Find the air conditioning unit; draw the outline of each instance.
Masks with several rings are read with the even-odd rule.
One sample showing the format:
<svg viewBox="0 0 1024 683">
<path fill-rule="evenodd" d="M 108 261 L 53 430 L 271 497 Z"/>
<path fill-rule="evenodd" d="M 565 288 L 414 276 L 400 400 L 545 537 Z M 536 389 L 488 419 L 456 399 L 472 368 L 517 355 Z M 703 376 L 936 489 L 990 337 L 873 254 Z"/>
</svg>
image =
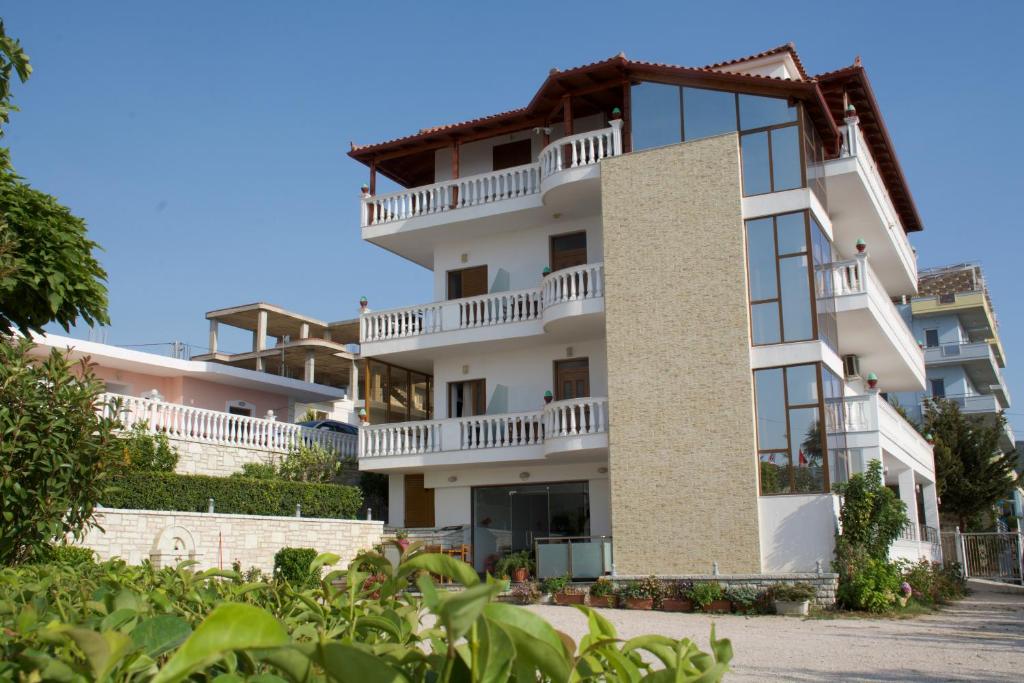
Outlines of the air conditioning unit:
<svg viewBox="0 0 1024 683">
<path fill-rule="evenodd" d="M 843 357 L 844 374 L 846 378 L 860 378 L 859 357 L 856 355 L 850 354 Z"/>
</svg>

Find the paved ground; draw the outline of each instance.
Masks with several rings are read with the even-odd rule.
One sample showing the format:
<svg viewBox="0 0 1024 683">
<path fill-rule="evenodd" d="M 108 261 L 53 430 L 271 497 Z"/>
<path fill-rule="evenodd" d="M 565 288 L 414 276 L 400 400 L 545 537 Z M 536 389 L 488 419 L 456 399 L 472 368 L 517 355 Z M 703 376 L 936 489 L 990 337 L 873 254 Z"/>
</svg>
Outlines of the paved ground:
<svg viewBox="0 0 1024 683">
<path fill-rule="evenodd" d="M 734 649 L 733 672 L 726 677 L 728 682 L 776 680 L 797 681 L 1024 681 L 1024 594 L 1002 593 L 978 584 L 968 598 L 935 614 L 909 619 L 866 619 L 854 618 L 806 619 L 771 616 L 748 617 L 724 615 L 714 617 L 718 636 L 731 638 Z M 610 610 L 600 610 L 616 627 L 623 638 L 648 633 L 693 638 L 706 649 L 712 619 L 704 615 Z M 573 608 L 538 605 L 531 608 L 577 640 L 587 629 L 583 615 Z"/>
</svg>

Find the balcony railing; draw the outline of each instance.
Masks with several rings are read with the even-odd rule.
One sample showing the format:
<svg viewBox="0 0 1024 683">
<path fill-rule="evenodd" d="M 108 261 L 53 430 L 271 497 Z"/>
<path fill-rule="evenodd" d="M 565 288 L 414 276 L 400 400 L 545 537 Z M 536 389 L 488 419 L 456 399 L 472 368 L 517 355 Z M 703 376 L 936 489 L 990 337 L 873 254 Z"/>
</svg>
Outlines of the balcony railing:
<svg viewBox="0 0 1024 683">
<path fill-rule="evenodd" d="M 354 435 L 309 428 L 274 420 L 250 417 L 143 398 L 113 394 L 102 394 L 100 401 L 101 409 L 109 414 L 115 413 L 115 405 L 120 404 L 117 414 L 125 428 L 129 429 L 142 422 L 146 423 L 149 432 L 166 434 L 169 438 L 197 442 L 286 453 L 303 445 L 317 445 L 334 452 L 343 457 L 355 457 L 358 449 L 358 438 Z"/>
<path fill-rule="evenodd" d="M 534 320 L 542 317 L 544 308 L 562 303 L 604 297 L 604 273 L 603 262 L 556 271 L 546 276 L 542 287 L 508 292 L 499 292 L 478 296 L 397 309 L 367 312 L 360 316 L 360 343 L 394 340 L 432 334 L 445 331 L 464 330 Z"/>
<path fill-rule="evenodd" d="M 463 177 L 380 195 L 364 195 L 361 204 L 361 227 L 372 226 L 533 195 L 541 192 L 541 180 L 564 170 L 596 164 L 602 159 L 622 154 L 621 121 L 617 121 L 609 128 L 565 137 L 552 142 L 542 150 L 537 162 L 500 170 Z"/>
<path fill-rule="evenodd" d="M 543 445 L 548 439 L 606 433 L 608 429 L 608 398 L 588 397 L 554 402 L 537 411 L 375 425 L 360 428 L 360 458 L 386 456 L 421 455 L 446 451 L 459 451 Z"/>
<path fill-rule="evenodd" d="M 916 264 L 916 257 L 899 217 L 861 130 L 858 117 L 848 117 L 845 121 L 845 125 L 840 127 L 842 138 L 841 158 L 856 158 L 861 166 L 868 189 L 880 210 L 889 232 L 902 252 L 905 263 Z"/>
</svg>

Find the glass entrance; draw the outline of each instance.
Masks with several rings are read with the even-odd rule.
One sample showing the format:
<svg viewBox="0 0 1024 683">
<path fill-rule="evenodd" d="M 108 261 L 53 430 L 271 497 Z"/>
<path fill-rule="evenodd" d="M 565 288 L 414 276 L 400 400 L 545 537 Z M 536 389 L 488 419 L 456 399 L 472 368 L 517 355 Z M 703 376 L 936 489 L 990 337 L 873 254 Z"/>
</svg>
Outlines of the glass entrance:
<svg viewBox="0 0 1024 683">
<path fill-rule="evenodd" d="M 584 482 L 487 487 L 473 488 L 473 565 L 478 572 L 493 572 L 498 560 L 508 553 L 523 550 L 533 551 L 535 538 L 588 536 L 590 528 L 588 483 Z"/>
</svg>

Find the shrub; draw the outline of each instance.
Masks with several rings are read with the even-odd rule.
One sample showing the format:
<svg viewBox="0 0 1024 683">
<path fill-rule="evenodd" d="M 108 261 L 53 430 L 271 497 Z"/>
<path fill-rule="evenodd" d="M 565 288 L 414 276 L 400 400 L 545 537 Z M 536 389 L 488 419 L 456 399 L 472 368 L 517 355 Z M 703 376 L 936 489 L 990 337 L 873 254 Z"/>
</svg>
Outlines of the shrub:
<svg viewBox="0 0 1024 683">
<path fill-rule="evenodd" d="M 691 592 L 694 585 L 693 581 L 684 579 L 680 579 L 671 582 L 666 589 L 666 597 L 670 597 L 676 599 L 687 600 L 691 600 Z"/>
<path fill-rule="evenodd" d="M 781 583 L 773 586 L 770 591 L 773 599 L 782 601 L 795 602 L 809 601 L 814 599 L 817 594 L 815 587 L 806 583 L 787 584 Z"/>
<path fill-rule="evenodd" d="M 752 613 L 756 611 L 759 602 L 762 596 L 762 592 L 751 586 L 730 586 L 725 591 L 725 597 L 730 600 L 738 611 L 744 613 Z"/>
<path fill-rule="evenodd" d="M 277 468 L 273 463 L 252 462 L 248 463 L 244 463 L 240 472 L 236 472 L 229 475 L 233 478 L 244 478 L 262 480 L 270 480 L 278 478 Z"/>
<path fill-rule="evenodd" d="M 532 573 L 535 567 L 534 562 L 531 558 L 528 550 L 523 550 L 516 552 L 507 554 L 498 561 L 495 566 L 495 573 L 500 576 L 511 576 L 516 569 L 525 568 L 528 572 Z"/>
<path fill-rule="evenodd" d="M 95 563 L 96 556 L 94 551 L 89 548 L 59 544 L 51 546 L 44 554 L 44 562 L 67 566 L 76 567 L 86 564 L 91 564 Z"/>
<path fill-rule="evenodd" d="M 524 605 L 536 603 L 540 598 L 540 590 L 536 582 L 527 581 L 515 585 L 512 589 L 511 595 L 514 602 Z"/>
<path fill-rule="evenodd" d="M 292 585 L 301 587 L 309 584 L 319 572 L 310 571 L 310 565 L 317 557 L 317 550 L 310 548 L 304 548 L 284 547 L 276 552 L 274 558 L 274 576 L 287 581 Z"/>
<path fill-rule="evenodd" d="M 94 523 L 94 508 L 107 484 L 107 465 L 117 442 L 115 431 L 120 425 L 109 413 L 97 411 L 95 402 L 103 387 L 86 361 L 74 364 L 55 349 L 43 360 L 28 355 L 33 343 L 27 340 L 16 341 L 0 338 L 0 565 L 27 561 L 45 552 L 52 539 L 70 536 L 79 540 Z"/>
<path fill-rule="evenodd" d="M 654 600 L 657 605 L 664 593 L 664 587 L 662 583 L 653 576 L 641 579 L 630 581 L 619 591 L 619 595 L 625 599 L 639 599 L 644 600 L 649 599 Z"/>
<path fill-rule="evenodd" d="M 898 566 L 888 561 L 865 557 L 861 557 L 850 562 L 850 567 L 841 572 L 841 578 L 837 592 L 837 600 L 844 608 L 879 613 L 891 609 L 895 603 L 902 579 Z"/>
<path fill-rule="evenodd" d="M 316 443 L 302 445 L 297 449 L 290 452 L 283 458 L 278 468 L 278 475 L 285 480 L 318 483 L 326 483 L 335 479 L 340 473 L 342 468 L 341 461 L 337 453 Z"/>
<path fill-rule="evenodd" d="M 944 604 L 956 599 L 963 597 L 966 585 L 958 566 L 946 568 L 939 563 L 931 563 L 923 559 L 916 563 L 906 561 L 899 563 L 902 577 L 911 587 L 913 597 L 926 604 Z"/>
<path fill-rule="evenodd" d="M 495 603 L 500 586 L 480 581 L 472 567 L 451 557 L 412 551 L 397 568 L 380 555 L 368 553 L 335 574 L 339 581 L 322 581 L 302 588 L 279 581 L 242 583 L 238 574 L 218 571 L 196 572 L 188 567 L 154 569 L 151 565 L 129 566 L 119 561 L 74 568 L 53 565 L 0 569 L 0 680 L 134 681 L 231 680 L 268 681 L 535 681 L 600 680 L 604 681 L 681 680 L 719 681 L 730 668 L 731 644 L 712 635 L 707 654 L 688 639 L 640 637 L 624 642 L 611 624 L 581 605 L 589 630 L 578 645 L 538 615 L 513 605 Z M 434 575 L 465 585 L 462 591 L 451 594 L 431 581 Z M 308 570 L 337 559 L 329 555 L 316 558 Z M 417 592 L 406 590 L 415 576 Z"/>
<path fill-rule="evenodd" d="M 724 599 L 725 594 L 720 584 L 716 581 L 703 581 L 695 584 L 691 590 L 689 597 L 695 604 L 704 609 L 714 601 Z"/>
<path fill-rule="evenodd" d="M 599 577 L 589 588 L 589 594 L 593 597 L 609 597 L 615 595 L 616 591 L 615 586 L 611 581 L 604 577 Z"/>
<path fill-rule="evenodd" d="M 356 487 L 327 484 L 314 484 L 276 480 L 260 480 L 148 472 L 125 472 L 112 478 L 111 482 L 116 488 L 106 492 L 101 499 L 103 505 L 114 508 L 191 511 L 207 512 L 209 498 L 214 498 L 216 511 L 221 513 L 281 516 L 294 516 L 297 503 L 301 505 L 302 516 L 309 517 L 353 519 L 358 512 L 361 502 L 361 493 Z"/>
<path fill-rule="evenodd" d="M 540 589 L 543 594 L 556 594 L 562 592 L 570 582 L 570 577 L 566 574 L 565 576 L 555 577 L 551 577 L 543 580 L 540 585 Z"/>
<path fill-rule="evenodd" d="M 147 421 L 143 420 L 134 424 L 128 434 L 121 437 L 123 447 L 121 464 L 129 469 L 145 471 L 173 472 L 178 463 L 179 457 L 178 453 L 170 444 L 166 434 L 160 433 L 156 434 L 150 433 Z"/>
</svg>

